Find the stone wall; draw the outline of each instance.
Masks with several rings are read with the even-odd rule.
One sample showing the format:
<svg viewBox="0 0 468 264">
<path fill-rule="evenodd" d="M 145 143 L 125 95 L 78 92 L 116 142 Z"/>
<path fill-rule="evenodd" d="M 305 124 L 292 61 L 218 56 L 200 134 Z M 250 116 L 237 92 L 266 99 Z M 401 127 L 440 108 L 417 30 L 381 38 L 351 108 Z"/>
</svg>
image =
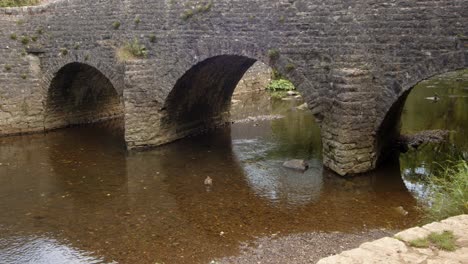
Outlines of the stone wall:
<svg viewBox="0 0 468 264">
<path fill-rule="evenodd" d="M 61 68 L 72 62 L 80 62 L 96 68 L 106 77 L 123 100 L 125 107 L 126 140 L 130 148 L 163 144 L 195 131 L 200 131 L 223 112 L 226 98 L 231 96 L 234 80 L 240 80 L 248 65 L 211 64 L 209 73 L 216 76 L 208 87 L 206 83 L 181 87 L 179 83 L 198 65 L 213 62 L 212 58 L 220 56 L 235 56 L 246 58 L 248 63 L 259 61 L 275 68 L 294 83 L 303 96 L 322 127 L 324 164 L 341 174 L 362 172 L 373 168 L 393 134 L 380 133 L 384 120 L 390 108 L 419 81 L 444 72 L 466 67 L 466 51 L 461 39 L 468 34 L 468 4 L 466 0 L 441 1 L 373 0 L 330 1 L 308 0 L 281 1 L 259 0 L 172 0 L 158 1 L 136 0 L 61 0 L 37 7 L 0 9 L 0 108 L 0 134 L 44 131 L 45 107 L 52 81 Z M 123 62 L 116 58 L 116 49 L 136 38 L 149 50 L 146 58 Z M 202 119 L 190 120 L 189 112 L 204 104 L 209 110 Z M 194 79 L 207 81 L 206 71 L 200 71 Z M 233 75 L 228 85 L 221 84 L 227 79 L 221 73 Z M 22 43 L 22 36 L 29 37 L 29 43 Z M 16 41 L 11 38 L 12 33 L 17 35 Z"/>
<path fill-rule="evenodd" d="M 272 69 L 267 65 L 261 62 L 257 62 L 252 65 L 244 75 L 237 85 L 234 91 L 234 95 L 259 91 L 265 90 L 268 86 L 272 80 Z"/>
</svg>

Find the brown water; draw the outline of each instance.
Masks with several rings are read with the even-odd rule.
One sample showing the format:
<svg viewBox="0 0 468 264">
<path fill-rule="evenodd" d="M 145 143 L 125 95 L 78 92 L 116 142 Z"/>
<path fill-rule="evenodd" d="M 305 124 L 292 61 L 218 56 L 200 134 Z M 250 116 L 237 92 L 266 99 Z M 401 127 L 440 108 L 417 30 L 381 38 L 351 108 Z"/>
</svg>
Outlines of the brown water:
<svg viewBox="0 0 468 264">
<path fill-rule="evenodd" d="M 40 135 L 0 138 L 0 263 L 207 263 L 214 259 L 237 254 L 241 243 L 253 242 L 257 237 L 322 231 L 365 232 L 375 229 L 403 229 L 417 224 L 422 216 L 415 207 L 424 195 L 424 186 L 407 172 L 421 166 L 418 162 L 410 163 L 419 154 L 409 153 L 398 160 L 376 172 L 352 179 L 343 179 L 322 168 L 320 132 L 310 113 L 294 109 L 300 101 L 271 101 L 264 96 L 251 96 L 233 105 L 233 119 L 246 119 L 249 115 L 270 114 L 285 115 L 281 119 L 238 123 L 205 135 L 190 138 L 146 152 L 126 153 L 120 120 L 91 126 L 66 129 Z M 310 161 L 311 169 L 304 173 L 284 169 L 281 162 L 294 158 L 301 158 Z M 214 185 L 209 189 L 202 184 L 207 176 L 213 178 Z M 405 216 L 395 209 L 401 205 L 410 213 Z M 454 139 L 453 146 L 466 146 Z"/>
</svg>

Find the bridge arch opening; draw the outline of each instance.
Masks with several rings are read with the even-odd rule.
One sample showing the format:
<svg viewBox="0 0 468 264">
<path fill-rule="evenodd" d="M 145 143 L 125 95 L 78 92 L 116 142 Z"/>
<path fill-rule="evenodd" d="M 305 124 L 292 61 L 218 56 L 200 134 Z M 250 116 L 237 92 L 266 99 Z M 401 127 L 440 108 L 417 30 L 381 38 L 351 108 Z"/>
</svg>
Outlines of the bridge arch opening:
<svg viewBox="0 0 468 264">
<path fill-rule="evenodd" d="M 75 125 L 100 122 L 106 120 L 123 117 L 123 104 L 120 96 L 111 82 L 103 73 L 96 68 L 87 64 L 75 62 L 64 65 L 54 76 L 48 88 L 47 97 L 45 105 L 45 117 L 44 125 L 46 130 L 66 127 Z"/>
<path fill-rule="evenodd" d="M 463 69 L 435 75 L 421 81 L 404 91 L 401 95 L 392 105 L 386 114 L 377 133 L 377 144 L 381 162 L 388 160 L 389 156 L 394 157 L 402 153 L 414 151 L 415 153 L 413 163 L 427 164 L 440 163 L 458 157 L 468 158 L 468 142 L 465 138 L 468 131 L 468 69 Z M 421 172 L 426 170 L 412 164 L 412 168 Z M 437 141 L 437 147 L 433 144 Z"/>
<path fill-rule="evenodd" d="M 235 88 L 246 72 L 257 60 L 246 57 L 234 55 L 223 55 L 207 59 L 197 64 L 187 71 L 176 83 L 166 100 L 164 107 L 167 116 L 163 119 L 163 124 L 170 129 L 180 138 L 190 134 L 215 127 L 227 121 L 231 98 Z"/>
</svg>

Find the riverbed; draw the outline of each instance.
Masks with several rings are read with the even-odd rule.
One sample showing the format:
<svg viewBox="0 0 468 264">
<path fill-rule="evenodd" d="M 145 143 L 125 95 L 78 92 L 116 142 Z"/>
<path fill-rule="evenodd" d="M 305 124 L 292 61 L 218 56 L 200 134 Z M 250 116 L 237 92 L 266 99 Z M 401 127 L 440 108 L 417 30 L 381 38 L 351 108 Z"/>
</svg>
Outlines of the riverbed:
<svg viewBox="0 0 468 264">
<path fill-rule="evenodd" d="M 427 189 L 423 179 L 434 171 L 434 163 L 457 157 L 468 157 L 468 142 L 465 136 L 468 129 L 468 83 L 453 73 L 421 83 L 409 96 L 402 118 L 402 132 L 409 133 L 429 129 L 453 129 L 448 141 L 442 144 L 428 144 L 404 154 L 375 171 L 350 179 L 345 179 L 322 167 L 320 129 L 309 111 L 296 109 L 303 103 L 300 99 L 283 100 L 271 98 L 263 92 L 234 99 L 231 114 L 233 124 L 205 134 L 181 140 L 169 145 L 142 152 L 126 152 L 122 120 L 64 129 L 42 134 L 0 138 L 0 263 L 179 263 L 240 262 L 250 260 L 274 263 L 282 258 L 263 258 L 284 250 L 282 256 L 298 256 L 297 263 L 311 261 L 418 224 L 425 217 L 418 206 L 426 201 Z M 283 168 L 281 163 L 290 159 L 303 159 L 309 161 L 310 169 L 304 173 Z M 208 187 L 203 184 L 207 175 L 213 179 L 213 185 Z M 435 92 L 441 99 L 437 102 L 428 100 Z M 259 116 L 275 118 L 255 118 Z"/>
</svg>

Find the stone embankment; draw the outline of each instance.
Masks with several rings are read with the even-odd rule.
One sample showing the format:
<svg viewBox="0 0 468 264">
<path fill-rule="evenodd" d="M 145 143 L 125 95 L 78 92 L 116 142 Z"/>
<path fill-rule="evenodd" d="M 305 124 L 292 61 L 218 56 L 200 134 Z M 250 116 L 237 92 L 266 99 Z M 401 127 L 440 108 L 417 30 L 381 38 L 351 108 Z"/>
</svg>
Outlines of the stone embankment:
<svg viewBox="0 0 468 264">
<path fill-rule="evenodd" d="M 468 263 L 468 215 L 461 215 L 438 222 L 431 223 L 421 227 L 412 228 L 401 232 L 392 237 L 387 237 L 371 242 L 364 243 L 358 248 L 343 252 L 340 254 L 325 258 L 319 261 L 318 264 L 337 264 L 378 263 L 393 264 L 391 263 L 432 264 L 439 264 L 443 263 L 452 264 L 464 264 Z M 454 232 L 456 248 L 454 251 L 446 251 L 439 249 L 435 246 L 429 246 L 425 248 L 417 248 L 409 245 L 414 241 L 418 239 L 424 239 L 434 233 L 441 233 L 445 231 Z"/>
</svg>

